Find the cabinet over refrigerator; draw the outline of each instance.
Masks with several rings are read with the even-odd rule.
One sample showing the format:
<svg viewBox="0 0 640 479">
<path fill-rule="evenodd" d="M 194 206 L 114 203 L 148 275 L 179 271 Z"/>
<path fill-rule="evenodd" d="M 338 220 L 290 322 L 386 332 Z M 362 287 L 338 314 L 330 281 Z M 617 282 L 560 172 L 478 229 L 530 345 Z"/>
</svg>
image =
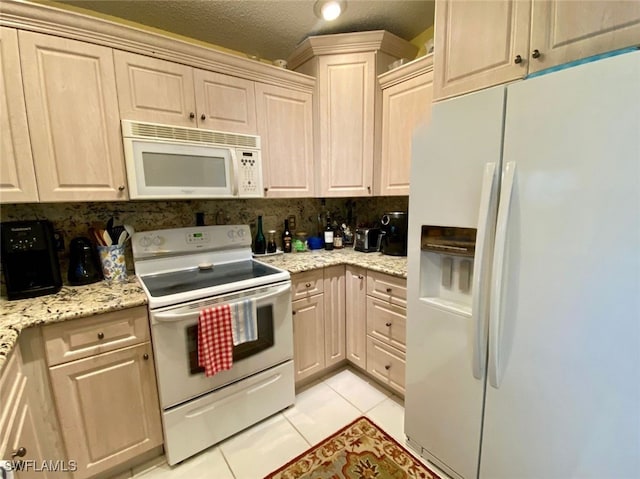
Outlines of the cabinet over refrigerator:
<svg viewBox="0 0 640 479">
<path fill-rule="evenodd" d="M 633 51 L 438 103 L 433 106 L 431 125 L 414 135 L 409 217 L 407 350 L 405 430 L 410 446 L 455 478 L 640 478 L 640 51 Z M 472 261 L 452 248 L 459 231 L 474 232 L 465 239 L 474 244 Z"/>
</svg>

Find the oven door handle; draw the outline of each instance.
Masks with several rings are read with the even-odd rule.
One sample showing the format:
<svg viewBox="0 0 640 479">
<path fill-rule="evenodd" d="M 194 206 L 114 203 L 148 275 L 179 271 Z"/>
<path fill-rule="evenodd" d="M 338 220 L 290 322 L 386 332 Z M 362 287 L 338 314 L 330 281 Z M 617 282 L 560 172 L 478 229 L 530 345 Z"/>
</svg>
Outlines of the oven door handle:
<svg viewBox="0 0 640 479">
<path fill-rule="evenodd" d="M 184 313 L 178 313 L 166 312 L 153 314 L 153 319 L 162 322 L 173 322 L 182 320 L 186 318 L 193 317 L 199 315 L 199 310 L 194 310 Z M 277 290 L 272 291 L 267 294 L 260 296 L 254 298 L 250 296 L 242 299 L 242 300 L 249 299 L 256 299 L 254 300 L 259 301 L 279 295 L 286 292 L 292 287 L 288 284 L 275 289 Z M 232 304 L 238 301 L 233 301 L 229 303 Z"/>
</svg>

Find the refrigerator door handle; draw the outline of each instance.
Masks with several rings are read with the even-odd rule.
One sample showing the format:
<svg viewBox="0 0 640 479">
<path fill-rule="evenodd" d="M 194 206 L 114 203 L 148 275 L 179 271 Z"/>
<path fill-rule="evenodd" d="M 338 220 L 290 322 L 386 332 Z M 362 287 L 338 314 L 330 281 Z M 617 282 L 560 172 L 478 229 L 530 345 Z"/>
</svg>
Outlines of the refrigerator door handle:
<svg viewBox="0 0 640 479">
<path fill-rule="evenodd" d="M 488 273 L 491 266 L 491 255 L 490 246 L 493 240 L 497 194 L 497 186 L 498 182 L 496 177 L 497 163 L 486 163 L 483 177 L 478 220 L 478 227 L 474 263 L 474 270 L 472 292 L 472 312 L 474 319 L 475 332 L 474 336 L 472 369 L 474 378 L 482 380 L 485 374 L 487 335 L 487 323 L 488 317 L 487 302 L 488 290 L 484 287 L 489 279 Z"/>
<path fill-rule="evenodd" d="M 500 385 L 500 351 L 501 311 L 501 303 L 504 265 L 507 232 L 516 168 L 516 162 L 507 162 L 505 167 L 501 190 L 496 229 L 496 234 L 493 263 L 491 296 L 490 297 L 489 347 L 489 381 L 492 387 L 498 389 Z"/>
</svg>

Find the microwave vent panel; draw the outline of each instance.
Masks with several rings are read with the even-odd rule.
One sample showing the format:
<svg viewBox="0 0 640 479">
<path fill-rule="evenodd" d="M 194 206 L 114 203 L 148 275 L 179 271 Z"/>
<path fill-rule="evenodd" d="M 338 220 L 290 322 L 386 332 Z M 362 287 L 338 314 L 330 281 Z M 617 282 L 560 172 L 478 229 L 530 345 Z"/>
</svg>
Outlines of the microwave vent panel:
<svg viewBox="0 0 640 479">
<path fill-rule="evenodd" d="M 245 135 L 209 130 L 179 127 L 159 124 L 128 121 L 128 125 L 123 125 L 125 130 L 129 130 L 132 136 L 152 139 L 175 140 L 194 143 L 215 144 L 228 146 L 254 148 L 260 149 L 259 137 L 250 135 Z"/>
</svg>

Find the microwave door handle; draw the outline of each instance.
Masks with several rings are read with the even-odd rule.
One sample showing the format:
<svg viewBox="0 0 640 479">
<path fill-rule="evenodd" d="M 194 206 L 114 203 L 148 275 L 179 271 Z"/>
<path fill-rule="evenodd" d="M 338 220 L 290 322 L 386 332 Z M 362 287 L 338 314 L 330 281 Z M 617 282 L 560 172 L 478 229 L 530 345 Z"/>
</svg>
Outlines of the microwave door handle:
<svg viewBox="0 0 640 479">
<path fill-rule="evenodd" d="M 235 148 L 230 150 L 231 157 L 229 177 L 232 188 L 232 196 L 239 197 L 237 176 L 236 173 L 238 166 L 237 154 Z"/>
</svg>

